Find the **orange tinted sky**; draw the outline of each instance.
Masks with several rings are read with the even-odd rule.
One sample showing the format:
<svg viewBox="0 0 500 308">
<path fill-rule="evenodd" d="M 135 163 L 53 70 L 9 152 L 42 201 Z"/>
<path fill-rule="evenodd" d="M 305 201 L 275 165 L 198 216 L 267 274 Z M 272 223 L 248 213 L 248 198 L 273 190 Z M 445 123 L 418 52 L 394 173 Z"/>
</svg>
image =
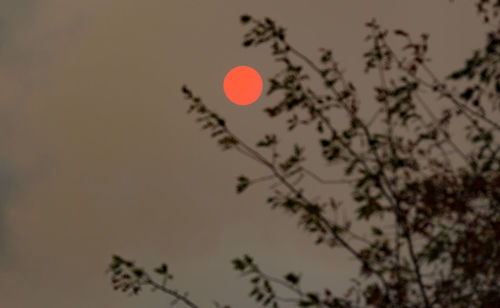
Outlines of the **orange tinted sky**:
<svg viewBox="0 0 500 308">
<path fill-rule="evenodd" d="M 220 84 L 229 69 L 238 65 L 254 66 L 265 80 L 279 67 L 272 61 L 268 47 L 243 49 L 241 45 L 244 28 L 239 25 L 239 16 L 244 13 L 271 17 L 287 27 L 290 39 L 306 53 L 316 57 L 318 47 L 331 47 L 337 59 L 360 89 L 370 85 L 374 78 L 363 74 L 364 23 L 375 16 L 383 25 L 402 28 L 414 33 L 429 32 L 434 71 L 442 75 L 459 66 L 472 50 L 483 42 L 483 29 L 472 8 L 472 1 L 382 1 L 283 1 L 243 1 L 229 5 L 227 1 L 103 0 L 74 1 L 70 0 L 3 0 L 0 5 L 0 178 L 0 306 L 7 307 L 161 307 L 170 302 L 169 298 L 156 294 L 130 298 L 112 291 L 104 270 L 113 252 L 128 256 L 150 267 L 166 260 L 174 271 L 176 287 L 189 290 L 194 300 L 208 307 L 212 299 L 242 307 L 249 307 L 248 284 L 233 272 L 229 260 L 244 253 L 251 253 L 269 272 L 279 274 L 292 269 L 305 273 L 305 287 L 329 286 L 336 290 L 343 290 L 345 279 L 356 274 L 343 254 L 313 247 L 312 239 L 296 230 L 295 220 L 277 211 L 270 211 L 264 202 L 267 186 L 256 187 L 240 197 L 234 193 L 235 178 L 242 173 L 252 176 L 263 175 L 263 170 L 236 153 L 220 151 L 185 112 L 186 106 L 179 89 L 185 82 L 212 107 L 223 115 L 238 134 L 253 141 L 279 125 L 267 120 L 261 110 L 272 102 L 264 96 L 257 103 L 244 108 L 227 102 Z"/>
</svg>

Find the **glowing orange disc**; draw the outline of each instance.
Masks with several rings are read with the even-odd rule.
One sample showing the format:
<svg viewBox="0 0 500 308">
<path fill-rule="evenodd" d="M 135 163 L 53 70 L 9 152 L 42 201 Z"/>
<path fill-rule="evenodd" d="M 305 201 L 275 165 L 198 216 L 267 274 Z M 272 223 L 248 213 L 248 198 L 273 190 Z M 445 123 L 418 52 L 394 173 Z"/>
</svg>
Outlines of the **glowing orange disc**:
<svg viewBox="0 0 500 308">
<path fill-rule="evenodd" d="M 247 66 L 239 66 L 230 70 L 225 77 L 223 84 L 224 91 L 228 99 L 232 102 L 239 105 L 248 105 L 253 103 L 260 97 L 263 87 L 262 78 L 256 70 Z"/>
</svg>

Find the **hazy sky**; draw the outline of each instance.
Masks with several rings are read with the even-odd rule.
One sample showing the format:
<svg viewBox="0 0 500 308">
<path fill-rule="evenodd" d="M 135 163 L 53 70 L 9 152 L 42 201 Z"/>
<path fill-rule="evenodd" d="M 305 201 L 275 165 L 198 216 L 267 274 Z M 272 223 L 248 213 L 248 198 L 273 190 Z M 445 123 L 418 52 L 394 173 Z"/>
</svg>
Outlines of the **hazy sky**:
<svg viewBox="0 0 500 308">
<path fill-rule="evenodd" d="M 363 40 L 367 33 L 363 23 L 374 17 L 383 25 L 405 29 L 413 33 L 429 32 L 434 70 L 441 76 L 462 64 L 464 58 L 484 41 L 484 31 L 470 1 L 378 1 L 280 1 L 68 0 L 1 0 L 0 8 L 0 307 L 164 307 L 171 299 L 155 293 L 132 298 L 113 292 L 104 271 L 113 252 L 129 257 L 149 267 L 167 261 L 173 270 L 175 287 L 189 290 L 193 300 L 204 306 L 215 300 L 241 307 L 250 307 L 248 283 L 231 270 L 230 259 L 245 253 L 251 253 L 268 273 L 281 274 L 291 269 L 305 273 L 305 288 L 327 286 L 343 292 L 346 279 L 356 276 L 355 268 L 344 255 L 312 244 L 313 239 L 296 230 L 296 219 L 269 209 L 265 202 L 267 186 L 254 187 L 240 197 L 235 194 L 235 178 L 243 173 L 253 177 L 266 174 L 262 168 L 233 152 L 222 152 L 186 113 L 186 104 L 180 92 L 181 84 L 187 84 L 212 107 L 223 115 L 238 134 L 252 141 L 281 124 L 269 121 L 261 111 L 278 97 L 261 97 L 257 103 L 244 107 L 230 104 L 223 94 L 222 83 L 225 73 L 234 66 L 249 65 L 258 70 L 266 81 L 278 68 L 266 47 L 245 49 L 240 46 L 245 29 L 238 22 L 242 13 L 272 17 L 287 28 L 291 42 L 313 57 L 318 57 L 318 47 L 332 47 L 335 56 L 359 88 L 368 87 L 367 98 L 373 77 L 364 76 L 362 54 L 368 47 Z"/>
</svg>

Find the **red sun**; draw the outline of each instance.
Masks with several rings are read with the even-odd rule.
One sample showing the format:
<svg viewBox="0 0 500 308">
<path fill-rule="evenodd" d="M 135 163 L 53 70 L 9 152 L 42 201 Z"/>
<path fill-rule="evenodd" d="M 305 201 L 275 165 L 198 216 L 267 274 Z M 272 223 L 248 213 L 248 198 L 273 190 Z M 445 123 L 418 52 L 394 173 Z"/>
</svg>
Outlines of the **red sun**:
<svg viewBox="0 0 500 308">
<path fill-rule="evenodd" d="M 228 99 L 232 102 L 238 105 L 248 105 L 253 103 L 260 97 L 263 87 L 262 78 L 256 70 L 247 66 L 239 66 L 230 70 L 225 77 L 223 84 L 224 91 Z"/>
</svg>

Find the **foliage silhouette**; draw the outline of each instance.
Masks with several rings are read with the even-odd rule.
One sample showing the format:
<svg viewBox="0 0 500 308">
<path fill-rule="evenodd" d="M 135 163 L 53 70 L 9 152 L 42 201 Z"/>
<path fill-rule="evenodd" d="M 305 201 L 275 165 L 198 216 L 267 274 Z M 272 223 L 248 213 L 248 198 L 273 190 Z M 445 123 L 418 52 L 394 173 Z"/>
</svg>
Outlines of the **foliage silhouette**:
<svg viewBox="0 0 500 308">
<path fill-rule="evenodd" d="M 500 146 L 497 140 L 500 127 L 498 112 L 500 105 L 500 25 L 498 17 L 500 2 L 476 1 L 478 12 L 486 25 L 497 24 L 487 35 L 487 43 L 483 50 L 475 51 L 464 67 L 450 73 L 446 80 L 441 80 L 432 72 L 427 55 L 429 34 L 421 34 L 417 39 L 402 29 L 386 30 L 374 20 L 367 22 L 369 49 L 364 55 L 367 73 L 375 72 L 379 77 L 379 84 L 374 87 L 374 100 L 379 107 L 373 117 L 365 121 L 359 114 L 360 100 L 354 83 L 346 79 L 331 50 L 321 48 L 318 64 L 287 41 L 285 29 L 269 18 L 257 19 L 248 15 L 241 16 L 240 22 L 251 29 L 244 36 L 243 47 L 270 44 L 274 60 L 283 63 L 284 69 L 269 79 L 268 95 L 279 93 L 281 98 L 264 112 L 271 118 L 286 117 L 287 128 L 291 132 L 299 126 L 312 126 L 316 132 L 323 159 L 330 164 L 339 163 L 344 166 L 345 179 L 323 180 L 306 166 L 305 148 L 297 141 L 289 155 L 285 156 L 278 152 L 279 140 L 275 134 L 268 134 L 253 147 L 233 133 L 224 119 L 211 109 L 185 85 L 181 89 L 189 103 L 188 113 L 196 113 L 198 120 L 224 150 L 235 150 L 266 167 L 271 174 L 252 179 L 244 175 L 238 176 L 236 190 L 240 194 L 253 185 L 266 181 L 277 181 L 275 188 L 267 199 L 272 208 L 280 208 L 298 216 L 300 227 L 316 236 L 316 244 L 345 249 L 360 263 L 360 276 L 344 294 L 333 294 L 328 288 L 321 292 L 304 291 L 300 285 L 301 276 L 292 272 L 276 277 L 265 274 L 248 254 L 233 260 L 234 269 L 249 278 L 252 285 L 250 296 L 263 306 L 336 307 L 499 307 L 500 296 Z M 347 185 L 352 189 L 352 199 L 357 208 L 355 221 L 359 223 L 373 222 L 376 217 L 392 222 L 392 229 L 377 224 L 371 227 L 372 236 L 363 238 L 355 233 L 352 221 L 337 222 L 331 217 L 340 207 L 340 203 L 329 195 L 324 201 L 315 201 L 300 185 L 300 179 L 310 177 L 322 184 Z M 165 286 L 171 278 L 165 263 L 156 269 L 161 282 L 157 282 L 145 271 L 119 256 L 114 256 L 109 268 L 115 289 L 136 294 L 145 286 L 161 290 L 190 307 L 198 307 L 187 296 Z M 349 120 L 347 127 L 336 127 L 328 116 L 332 109 L 341 110 Z M 391 35 L 400 39 L 406 45 L 397 52 L 386 40 Z M 313 90 L 309 84 L 311 73 L 320 78 L 324 90 Z M 290 291 L 291 297 L 284 297 L 275 290 L 278 285 Z M 435 99 L 432 109 L 427 99 Z"/>
</svg>

